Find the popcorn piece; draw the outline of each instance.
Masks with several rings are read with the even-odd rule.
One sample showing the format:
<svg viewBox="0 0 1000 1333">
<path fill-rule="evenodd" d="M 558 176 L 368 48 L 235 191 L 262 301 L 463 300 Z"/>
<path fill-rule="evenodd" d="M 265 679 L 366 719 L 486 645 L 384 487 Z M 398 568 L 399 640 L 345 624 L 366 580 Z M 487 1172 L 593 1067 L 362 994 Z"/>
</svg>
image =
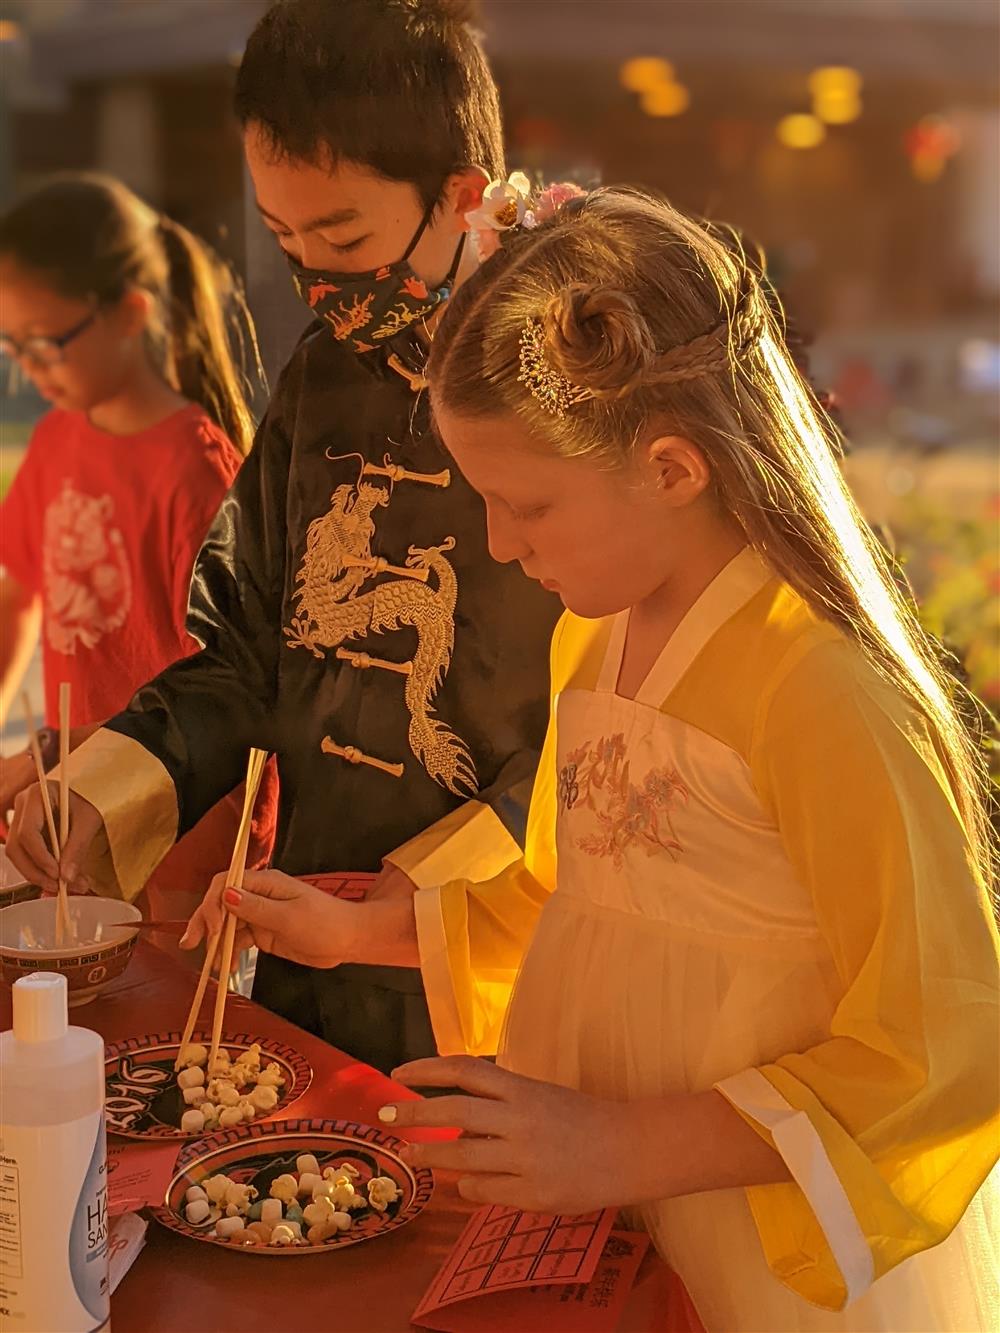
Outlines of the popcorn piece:
<svg viewBox="0 0 1000 1333">
<path fill-rule="evenodd" d="M 234 1183 L 224 1174 L 220 1173 L 210 1177 L 205 1181 L 204 1188 L 208 1198 L 213 1203 L 220 1205 L 224 1203 L 230 1185 Z"/>
<path fill-rule="evenodd" d="M 207 1095 L 210 1100 L 223 1106 L 236 1106 L 240 1099 L 239 1093 L 232 1082 L 228 1077 L 220 1077 L 210 1081 L 207 1087 Z"/>
<path fill-rule="evenodd" d="M 338 1211 L 333 1213 L 330 1219 L 331 1224 L 340 1232 L 345 1232 L 351 1229 L 353 1223 L 348 1213 Z"/>
<path fill-rule="evenodd" d="M 361 1198 L 360 1206 L 364 1206 L 363 1196 L 357 1195 L 352 1184 L 343 1180 L 341 1183 L 334 1184 L 333 1190 L 329 1196 L 337 1209 L 343 1211 L 359 1206 L 354 1200 Z"/>
<path fill-rule="evenodd" d="M 229 1209 L 235 1208 L 240 1215 L 248 1213 L 252 1203 L 257 1197 L 257 1190 L 251 1185 L 230 1181 L 224 1196 L 224 1201 L 229 1214 Z"/>
<path fill-rule="evenodd" d="M 267 1112 L 274 1109 L 278 1102 L 279 1098 L 277 1091 L 274 1087 L 257 1085 L 249 1095 L 249 1100 L 254 1107 L 256 1112 Z"/>
<path fill-rule="evenodd" d="M 231 1065 L 228 1076 L 229 1080 L 238 1091 L 242 1091 L 252 1084 L 254 1076 L 250 1070 L 245 1066 L 237 1062 Z"/>
<path fill-rule="evenodd" d="M 394 1202 L 401 1197 L 402 1191 L 390 1177 L 378 1176 L 368 1181 L 367 1189 L 369 1202 L 372 1208 L 381 1213 L 385 1212 L 389 1204 Z"/>
<path fill-rule="evenodd" d="M 350 1163 L 345 1162 L 337 1166 L 331 1166 L 326 1168 L 323 1173 L 324 1179 L 335 1180 L 341 1177 L 346 1177 L 352 1180 L 359 1177 L 360 1171 Z"/>
<path fill-rule="evenodd" d="M 228 1053 L 221 1047 L 214 1060 L 208 1065 L 208 1078 L 227 1077 L 230 1067 L 231 1062 Z"/>
<path fill-rule="evenodd" d="M 279 1065 L 271 1061 L 258 1077 L 257 1082 L 258 1087 L 271 1086 L 277 1088 L 284 1086 L 285 1080 Z"/>
<path fill-rule="evenodd" d="M 259 1043 L 253 1043 L 248 1049 L 240 1053 L 236 1058 L 235 1063 L 246 1067 L 254 1072 L 259 1071 L 261 1060 L 261 1048 Z"/>
<path fill-rule="evenodd" d="M 294 1176 L 289 1174 L 284 1174 L 277 1177 L 271 1184 L 269 1192 L 271 1198 L 280 1200 L 285 1203 L 291 1203 L 297 1196 L 298 1184 Z"/>
<path fill-rule="evenodd" d="M 183 1047 L 179 1054 L 179 1062 L 183 1068 L 206 1065 L 208 1058 L 209 1051 L 204 1045 L 193 1043 Z"/>
<path fill-rule="evenodd" d="M 244 1121 L 248 1123 L 254 1119 L 256 1112 L 253 1104 L 247 1097 L 243 1097 L 238 1104 Z"/>
<path fill-rule="evenodd" d="M 296 1236 L 294 1231 L 290 1227 L 283 1223 L 274 1227 L 269 1240 L 269 1245 L 273 1246 L 286 1247 L 293 1246 L 296 1241 Z"/>
<path fill-rule="evenodd" d="M 329 1198 L 321 1198 L 307 1205 L 303 1211 L 303 1219 L 308 1226 L 312 1227 L 327 1222 L 336 1210 Z"/>
<path fill-rule="evenodd" d="M 219 1123 L 222 1128 L 231 1128 L 244 1123 L 244 1118 L 243 1113 L 238 1106 L 226 1106 L 221 1109 L 219 1116 Z"/>
</svg>

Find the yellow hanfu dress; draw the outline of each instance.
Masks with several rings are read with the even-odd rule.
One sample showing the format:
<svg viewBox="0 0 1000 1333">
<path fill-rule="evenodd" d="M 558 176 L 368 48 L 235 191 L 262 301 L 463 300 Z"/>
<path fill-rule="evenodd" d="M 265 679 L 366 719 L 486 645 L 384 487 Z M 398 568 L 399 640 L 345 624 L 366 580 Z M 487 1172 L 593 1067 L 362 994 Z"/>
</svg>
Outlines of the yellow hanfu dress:
<svg viewBox="0 0 1000 1333">
<path fill-rule="evenodd" d="M 485 884 L 454 883 L 416 895 L 417 924 L 432 1017 L 442 1050 L 489 1052 L 515 971 L 518 976 L 500 1042 L 501 1063 L 532 1076 L 619 1100 L 717 1088 L 783 1156 L 795 1183 L 680 1197 L 638 1210 L 661 1252 L 684 1280 L 709 1333 L 848 1330 L 852 1333 L 992 1333 L 998 1325 L 997 1262 L 998 1034 L 996 937 L 984 888 L 970 868 L 964 836 L 937 750 L 921 717 L 865 663 L 859 651 L 746 549 L 716 578 L 679 626 L 634 700 L 616 694 L 628 615 L 597 623 L 564 617 L 553 646 L 553 721 L 536 793 L 525 859 Z"/>
</svg>

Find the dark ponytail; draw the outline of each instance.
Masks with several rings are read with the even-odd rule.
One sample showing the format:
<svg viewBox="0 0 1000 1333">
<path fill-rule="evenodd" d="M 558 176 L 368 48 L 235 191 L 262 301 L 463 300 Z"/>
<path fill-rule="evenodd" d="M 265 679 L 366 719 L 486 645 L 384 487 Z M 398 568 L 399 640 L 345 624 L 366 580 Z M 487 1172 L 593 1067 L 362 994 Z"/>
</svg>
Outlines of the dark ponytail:
<svg viewBox="0 0 1000 1333">
<path fill-rule="evenodd" d="M 186 397 L 200 404 L 245 456 L 252 444 L 254 425 L 234 358 L 230 338 L 236 336 L 240 360 L 245 362 L 248 352 L 255 358 L 257 372 L 262 375 L 252 321 L 241 292 L 230 270 L 191 231 L 163 216 L 157 227 L 168 265 L 169 301 L 166 312 L 167 336 L 178 390 Z M 231 316 L 227 330 L 226 306 L 242 315 L 242 323 Z"/>
<path fill-rule="evenodd" d="M 155 298 L 155 311 L 149 327 L 150 353 L 165 379 L 187 398 L 199 404 L 245 456 L 253 439 L 253 420 L 247 404 L 247 371 L 263 378 L 252 320 L 236 278 L 212 250 L 183 226 L 159 216 L 121 182 L 98 174 L 72 173 L 53 178 L 19 201 L 0 221 L 0 253 L 39 275 L 58 294 L 103 305 L 117 304 L 130 290 L 143 289 Z"/>
</svg>

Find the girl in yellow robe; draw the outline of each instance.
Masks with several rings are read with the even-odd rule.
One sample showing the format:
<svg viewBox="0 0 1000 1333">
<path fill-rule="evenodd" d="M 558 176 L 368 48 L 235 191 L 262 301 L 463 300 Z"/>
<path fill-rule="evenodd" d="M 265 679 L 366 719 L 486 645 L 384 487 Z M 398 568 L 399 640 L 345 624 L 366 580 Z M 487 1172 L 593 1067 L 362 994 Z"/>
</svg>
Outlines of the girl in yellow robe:
<svg viewBox="0 0 1000 1333">
<path fill-rule="evenodd" d="M 300 957 L 327 939 L 332 961 L 419 961 L 442 1058 L 398 1071 L 413 1086 L 458 1086 L 468 1094 L 385 1109 L 390 1122 L 460 1126 L 464 1139 L 410 1148 L 412 1160 L 461 1169 L 467 1197 L 561 1211 L 631 1205 L 688 1288 L 709 1332 L 824 1330 L 969 1333 L 996 1328 L 997 951 L 987 887 L 990 842 L 976 751 L 956 711 L 956 692 L 838 474 L 833 432 L 791 362 L 758 276 L 734 244 L 643 195 L 603 189 L 511 241 L 456 297 L 433 346 L 432 401 L 442 438 L 486 505 L 492 552 L 559 591 L 568 610 L 553 639 L 552 721 L 534 798 L 526 857 L 485 882 L 421 883 L 411 903 L 326 904 L 279 877 L 253 877 L 230 904 L 266 944 Z M 467 1056 L 492 1053 L 499 1043 L 499 1068 Z"/>
</svg>

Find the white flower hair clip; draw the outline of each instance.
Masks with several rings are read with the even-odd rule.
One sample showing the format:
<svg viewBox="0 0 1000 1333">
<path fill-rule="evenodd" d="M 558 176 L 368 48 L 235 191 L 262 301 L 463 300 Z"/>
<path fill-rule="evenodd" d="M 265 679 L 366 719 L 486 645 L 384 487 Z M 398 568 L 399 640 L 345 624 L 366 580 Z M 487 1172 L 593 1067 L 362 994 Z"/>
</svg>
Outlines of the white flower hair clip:
<svg viewBox="0 0 1000 1333">
<path fill-rule="evenodd" d="M 565 203 L 585 196 L 586 190 L 571 182 L 559 182 L 549 185 L 533 196 L 531 184 L 526 174 L 520 171 L 512 173 L 506 181 L 499 179 L 490 182 L 485 189 L 480 207 L 465 214 L 478 258 L 483 262 L 499 249 L 502 233 L 517 227 L 531 229 L 552 218 Z"/>
<path fill-rule="evenodd" d="M 485 260 L 499 248 L 501 233 L 522 224 L 528 214 L 531 197 L 531 183 L 524 172 L 513 172 L 506 181 L 499 179 L 491 181 L 486 187 L 479 207 L 465 214 L 480 259 Z"/>
</svg>

